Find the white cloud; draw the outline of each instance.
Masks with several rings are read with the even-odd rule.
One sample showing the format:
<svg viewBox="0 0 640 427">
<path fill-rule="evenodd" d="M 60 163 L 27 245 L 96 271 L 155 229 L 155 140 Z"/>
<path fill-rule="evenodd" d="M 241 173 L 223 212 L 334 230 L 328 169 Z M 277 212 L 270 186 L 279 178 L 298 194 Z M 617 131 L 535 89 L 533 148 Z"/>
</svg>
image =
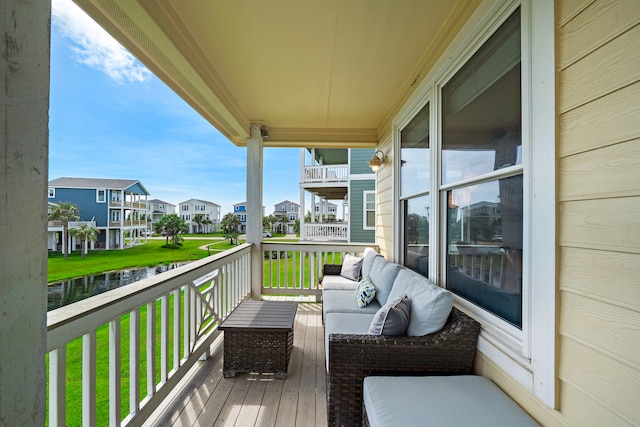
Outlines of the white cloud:
<svg viewBox="0 0 640 427">
<path fill-rule="evenodd" d="M 111 78 L 119 83 L 127 82 L 142 82 L 150 78 L 151 72 L 139 62 L 101 27 L 94 21 L 71 0 L 52 0 L 52 25 L 56 26 L 63 35 L 72 41 L 72 47 L 79 62 L 97 70 L 104 72 Z"/>
</svg>

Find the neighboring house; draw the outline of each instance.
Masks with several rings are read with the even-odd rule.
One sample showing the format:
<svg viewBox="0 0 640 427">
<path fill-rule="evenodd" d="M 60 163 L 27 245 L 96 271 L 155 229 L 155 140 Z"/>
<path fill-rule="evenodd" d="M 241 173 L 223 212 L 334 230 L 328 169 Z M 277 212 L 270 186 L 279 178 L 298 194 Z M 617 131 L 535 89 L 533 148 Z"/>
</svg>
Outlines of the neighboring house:
<svg viewBox="0 0 640 427">
<path fill-rule="evenodd" d="M 319 149 L 301 149 L 301 179 L 300 183 L 302 210 L 304 214 L 301 218 L 301 240 L 328 241 L 326 240 L 366 243 L 375 242 L 376 201 L 375 203 L 375 176 L 368 164 L 374 153 L 374 149 Z M 306 212 L 314 212 L 309 222 L 305 222 Z M 311 207 L 305 206 L 309 199 Z M 343 206 L 339 212 L 339 205 L 332 200 Z"/>
<path fill-rule="evenodd" d="M 294 222 L 299 219 L 300 205 L 294 202 L 288 201 L 290 200 L 286 200 L 275 205 L 273 214 L 278 220 L 276 227 L 281 226 L 284 233 L 295 233 Z"/>
<path fill-rule="evenodd" d="M 208 233 L 220 230 L 221 212 L 221 206 L 212 202 L 199 199 L 190 199 L 180 203 L 178 207 L 179 215 L 189 225 L 189 233 Z M 197 218 L 200 218 L 200 223 L 198 224 Z"/>
<path fill-rule="evenodd" d="M 47 247 L 49 251 L 64 251 L 69 244 L 72 251 L 78 247 L 81 243 L 76 237 L 70 234 L 68 243 L 63 240 L 64 227 L 62 221 L 54 220 L 50 220 L 48 223 Z M 75 228 L 79 228 L 85 224 L 91 227 L 96 227 L 96 221 L 69 221 L 68 225 L 68 229 Z M 88 249 L 95 249 L 95 242 L 91 241 L 84 241 Z M 52 208 L 58 204 L 54 202 L 48 202 L 48 214 L 50 214 Z"/>
<path fill-rule="evenodd" d="M 246 202 L 240 202 L 242 203 L 235 204 L 233 208 L 234 208 L 234 215 L 236 215 L 240 221 L 240 224 L 238 228 L 238 233 L 245 233 L 246 231 L 247 217 L 247 213 Z"/>
<path fill-rule="evenodd" d="M 92 248 L 114 249 L 140 244 L 143 233 L 147 228 L 147 197 L 149 193 L 140 181 L 123 179 L 80 178 L 62 177 L 49 181 L 48 198 L 49 203 L 70 202 L 78 207 L 81 222 L 86 221 L 92 222 L 99 231 L 97 242 L 91 242 Z M 53 223 L 49 223 L 49 240 L 50 248 L 54 247 L 55 242 L 61 242 L 59 235 L 60 225 Z M 71 241 L 72 249 L 75 245 Z"/>
<path fill-rule="evenodd" d="M 234 210 L 233 214 L 237 216 L 240 220 L 240 224 L 238 232 L 242 234 L 246 232 L 247 220 L 248 211 L 247 210 L 247 202 L 242 202 L 234 205 Z M 264 205 L 262 208 L 262 215 L 264 218 Z M 262 224 L 261 227 L 262 230 Z"/>
<path fill-rule="evenodd" d="M 157 199 L 152 199 L 147 201 L 147 215 L 148 229 L 154 232 L 154 224 L 160 220 L 164 215 L 171 214 L 175 214 L 176 205 Z"/>
</svg>

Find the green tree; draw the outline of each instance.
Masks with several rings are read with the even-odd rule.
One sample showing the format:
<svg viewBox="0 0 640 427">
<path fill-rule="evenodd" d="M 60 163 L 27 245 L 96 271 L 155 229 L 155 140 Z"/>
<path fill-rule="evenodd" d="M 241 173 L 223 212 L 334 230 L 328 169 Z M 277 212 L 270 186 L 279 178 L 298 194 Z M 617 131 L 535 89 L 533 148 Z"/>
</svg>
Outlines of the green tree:
<svg viewBox="0 0 640 427">
<path fill-rule="evenodd" d="M 294 231 L 296 234 L 300 234 L 300 220 L 298 219 L 297 218 L 294 222 Z"/>
<path fill-rule="evenodd" d="M 85 241 L 97 241 L 98 239 L 99 230 L 98 229 L 87 224 L 83 224 L 78 228 L 71 228 L 69 231 L 71 235 L 80 239 L 81 243 L 81 250 L 82 258 L 85 258 L 87 251 L 85 251 Z"/>
<path fill-rule="evenodd" d="M 166 236 L 166 244 L 168 244 L 170 239 L 172 240 L 173 244 L 177 246 L 181 239 L 179 235 L 180 233 L 184 233 L 188 231 L 188 226 L 184 220 L 176 214 L 169 214 L 165 215 L 156 223 L 155 228 Z"/>
<path fill-rule="evenodd" d="M 68 242 L 69 232 L 69 222 L 78 220 L 80 216 L 78 207 L 74 204 L 70 202 L 61 202 L 51 208 L 49 215 L 49 220 L 54 220 L 61 221 L 63 225 L 63 252 L 64 258 L 68 258 L 70 251 Z"/>
<path fill-rule="evenodd" d="M 202 228 L 201 230 L 202 225 L 204 222 L 204 216 L 201 214 L 195 214 L 192 220 L 197 226 L 197 232 L 200 233 L 202 232 Z"/>
<path fill-rule="evenodd" d="M 235 243 L 237 244 L 238 228 L 241 223 L 239 217 L 232 213 L 226 213 L 221 222 L 222 231 L 225 233 L 225 238 L 229 239 L 229 243 L 233 244 L 235 239 Z"/>
</svg>

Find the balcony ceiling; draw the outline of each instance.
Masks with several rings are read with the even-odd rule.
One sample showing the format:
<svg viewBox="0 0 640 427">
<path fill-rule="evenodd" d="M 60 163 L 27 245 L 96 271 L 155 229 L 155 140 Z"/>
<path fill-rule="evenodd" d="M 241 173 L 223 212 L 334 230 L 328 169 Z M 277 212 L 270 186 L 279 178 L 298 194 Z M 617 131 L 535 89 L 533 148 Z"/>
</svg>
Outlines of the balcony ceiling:
<svg viewBox="0 0 640 427">
<path fill-rule="evenodd" d="M 259 122 L 269 128 L 265 146 L 328 147 L 374 147 L 384 131 L 388 131 L 391 119 L 476 7 L 478 0 L 327 0 L 320 1 L 300 0 L 259 1 L 249 0 L 217 1 L 168 0 L 75 0 L 80 6 L 223 134 L 237 145 L 244 145 L 252 122 Z"/>
</svg>

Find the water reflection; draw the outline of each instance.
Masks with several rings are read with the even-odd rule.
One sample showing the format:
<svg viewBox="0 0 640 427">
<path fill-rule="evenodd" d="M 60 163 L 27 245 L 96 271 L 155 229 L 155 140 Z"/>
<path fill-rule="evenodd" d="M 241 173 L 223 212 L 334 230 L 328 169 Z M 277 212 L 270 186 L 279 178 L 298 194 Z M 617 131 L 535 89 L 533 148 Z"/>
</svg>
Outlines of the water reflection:
<svg viewBox="0 0 640 427">
<path fill-rule="evenodd" d="M 53 310 L 110 290 L 118 288 L 175 268 L 185 263 L 176 263 L 174 264 L 124 270 L 87 276 L 53 283 L 48 286 L 48 311 Z"/>
</svg>

